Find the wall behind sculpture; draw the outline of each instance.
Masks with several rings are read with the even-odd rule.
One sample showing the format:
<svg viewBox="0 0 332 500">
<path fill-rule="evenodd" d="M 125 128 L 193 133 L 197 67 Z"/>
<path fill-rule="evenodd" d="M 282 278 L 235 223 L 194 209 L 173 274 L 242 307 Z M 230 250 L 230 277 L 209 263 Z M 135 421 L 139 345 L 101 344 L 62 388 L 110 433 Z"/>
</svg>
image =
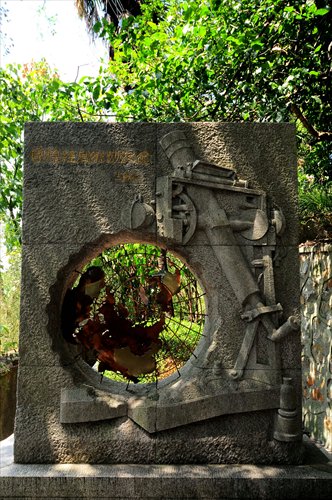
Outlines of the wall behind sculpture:
<svg viewBox="0 0 332 500">
<path fill-rule="evenodd" d="M 318 244 L 311 246 L 300 246 L 301 307 L 301 325 L 303 350 L 302 357 L 303 379 L 303 417 L 305 431 L 310 433 L 311 437 L 321 443 L 330 451 L 332 450 L 332 339 L 331 331 L 332 327 L 332 244 Z"/>
</svg>

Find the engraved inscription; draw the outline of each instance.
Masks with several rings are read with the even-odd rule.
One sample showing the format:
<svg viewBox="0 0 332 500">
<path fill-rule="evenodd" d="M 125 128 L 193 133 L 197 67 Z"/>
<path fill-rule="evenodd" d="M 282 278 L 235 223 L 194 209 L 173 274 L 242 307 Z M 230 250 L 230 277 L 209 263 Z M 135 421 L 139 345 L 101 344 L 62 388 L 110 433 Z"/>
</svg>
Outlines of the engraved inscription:
<svg viewBox="0 0 332 500">
<path fill-rule="evenodd" d="M 141 175 L 139 171 L 134 170 L 133 172 L 118 172 L 115 177 L 118 182 L 127 183 L 134 182 L 132 183 L 137 183 L 141 181 L 142 181 Z"/>
<path fill-rule="evenodd" d="M 54 165 L 66 164 L 73 165 L 96 165 L 113 163 L 119 165 L 128 165 L 126 164 L 142 165 L 150 163 L 150 153 L 147 151 L 123 151 L 119 150 L 105 151 L 98 150 L 98 151 L 69 150 L 67 149 L 34 147 L 30 154 L 30 160 L 36 164 L 42 164 L 46 163 Z"/>
</svg>

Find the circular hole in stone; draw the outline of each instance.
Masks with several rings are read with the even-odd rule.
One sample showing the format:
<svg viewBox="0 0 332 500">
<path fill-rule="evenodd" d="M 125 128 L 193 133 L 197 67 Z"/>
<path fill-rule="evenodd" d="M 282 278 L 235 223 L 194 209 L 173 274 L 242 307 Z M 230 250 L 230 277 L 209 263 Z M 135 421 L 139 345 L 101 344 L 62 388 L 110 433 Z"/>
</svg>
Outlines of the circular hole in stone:
<svg viewBox="0 0 332 500">
<path fill-rule="evenodd" d="M 182 260 L 165 250 L 151 244 L 121 244 L 108 249 L 94 259 L 82 270 L 73 287 L 67 290 L 62 307 L 62 333 L 67 341 L 81 346 L 83 359 L 92 366 L 107 377 L 117 381 L 141 383 L 154 382 L 167 377 L 181 368 L 193 354 L 204 329 L 205 309 L 204 293 L 197 279 Z"/>
</svg>

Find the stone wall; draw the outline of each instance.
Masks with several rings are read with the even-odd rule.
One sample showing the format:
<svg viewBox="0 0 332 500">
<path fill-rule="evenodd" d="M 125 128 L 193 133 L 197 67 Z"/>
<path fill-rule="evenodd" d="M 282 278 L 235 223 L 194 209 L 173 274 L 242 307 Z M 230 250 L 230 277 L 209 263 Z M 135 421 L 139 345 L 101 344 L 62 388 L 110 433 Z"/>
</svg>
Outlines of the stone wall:
<svg viewBox="0 0 332 500">
<path fill-rule="evenodd" d="M 305 431 L 310 433 L 311 437 L 320 442 L 330 451 L 332 450 L 332 337 L 331 333 L 332 327 L 332 244 L 318 244 L 311 246 L 300 246 L 300 271 L 301 279 L 302 335 L 303 351 L 302 355 L 303 379 L 303 418 Z"/>
</svg>

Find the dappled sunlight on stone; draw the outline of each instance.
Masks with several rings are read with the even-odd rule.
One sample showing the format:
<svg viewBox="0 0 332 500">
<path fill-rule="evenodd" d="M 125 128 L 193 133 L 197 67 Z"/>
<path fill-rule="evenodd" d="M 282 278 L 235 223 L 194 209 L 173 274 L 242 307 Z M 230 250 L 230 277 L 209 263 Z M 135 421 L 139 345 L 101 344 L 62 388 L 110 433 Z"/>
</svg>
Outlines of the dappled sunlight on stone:
<svg viewBox="0 0 332 500">
<path fill-rule="evenodd" d="M 296 396 L 300 389 L 300 340 L 297 321 L 298 291 L 296 233 L 296 159 L 293 127 L 287 124 L 151 123 L 35 123 L 28 124 L 25 133 L 25 199 L 24 203 L 21 350 L 15 441 L 15 459 L 19 462 L 73 464 L 148 464 L 295 463 L 301 462 L 301 417 Z M 158 249 L 154 260 L 134 253 L 128 251 L 135 246 Z M 207 468 L 197 468 L 210 481 Z M 169 467 L 167 474 L 177 474 L 179 469 Z M 101 468 L 89 465 L 89 475 Z M 124 498 L 130 498 L 130 491 L 123 491 Z"/>
</svg>

